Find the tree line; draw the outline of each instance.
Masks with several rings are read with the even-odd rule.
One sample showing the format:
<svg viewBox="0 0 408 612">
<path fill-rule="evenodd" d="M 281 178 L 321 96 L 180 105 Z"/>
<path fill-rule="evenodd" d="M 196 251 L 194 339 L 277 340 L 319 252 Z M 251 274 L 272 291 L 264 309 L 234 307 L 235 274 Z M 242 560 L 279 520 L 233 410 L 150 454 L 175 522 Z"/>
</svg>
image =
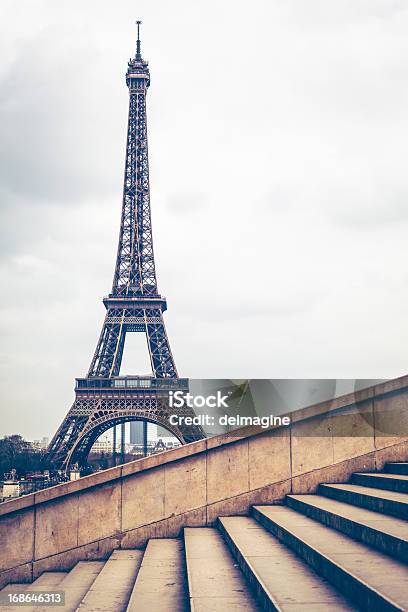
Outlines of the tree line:
<svg viewBox="0 0 408 612">
<path fill-rule="evenodd" d="M 2 480 L 5 474 L 15 469 L 18 477 L 24 476 L 28 472 L 36 472 L 44 469 L 44 453 L 34 448 L 31 443 L 23 439 L 21 435 L 15 434 L 10 436 L 4 436 L 0 441 L 0 480 Z"/>
</svg>

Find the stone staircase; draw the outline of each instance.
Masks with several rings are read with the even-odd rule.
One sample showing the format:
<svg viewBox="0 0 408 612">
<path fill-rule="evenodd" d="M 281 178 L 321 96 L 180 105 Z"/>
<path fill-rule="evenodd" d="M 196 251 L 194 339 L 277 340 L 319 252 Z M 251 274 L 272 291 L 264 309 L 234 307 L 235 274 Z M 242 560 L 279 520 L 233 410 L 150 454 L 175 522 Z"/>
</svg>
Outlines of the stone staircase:
<svg viewBox="0 0 408 612">
<path fill-rule="evenodd" d="M 384 473 L 355 473 L 348 484 L 320 484 L 316 495 L 287 495 L 285 505 L 253 506 L 251 516 L 219 517 L 216 528 L 184 528 L 183 539 L 150 539 L 145 550 L 115 550 L 107 561 L 81 561 L 69 572 L 44 572 L 33 584 L 9 585 L 2 591 L 31 590 L 65 590 L 65 610 L 121 612 L 125 610 L 135 612 L 175 611 L 214 612 L 273 610 L 316 612 L 330 610 L 408 610 L 408 463 L 387 463 Z M 50 608 L 24 606 L 25 611 L 46 611 Z M 16 609 L 3 607 L 3 611 Z"/>
</svg>

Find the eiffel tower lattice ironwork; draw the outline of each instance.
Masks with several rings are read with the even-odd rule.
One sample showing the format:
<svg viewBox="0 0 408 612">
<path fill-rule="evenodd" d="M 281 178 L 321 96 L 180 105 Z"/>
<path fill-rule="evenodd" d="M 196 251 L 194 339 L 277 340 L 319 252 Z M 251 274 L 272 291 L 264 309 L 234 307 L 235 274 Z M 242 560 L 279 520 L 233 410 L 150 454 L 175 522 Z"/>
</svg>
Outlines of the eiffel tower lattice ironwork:
<svg viewBox="0 0 408 612">
<path fill-rule="evenodd" d="M 56 467 L 65 469 L 72 463 L 84 464 L 94 441 L 106 430 L 120 423 L 133 420 L 149 421 L 163 426 L 170 431 L 184 444 L 205 437 L 201 427 L 192 425 L 172 425 L 169 421 L 170 414 L 168 395 L 170 390 L 188 391 L 188 379 L 179 378 L 166 332 L 163 315 L 167 307 L 166 299 L 158 293 L 152 238 L 146 112 L 146 95 L 150 82 L 148 63 L 142 59 L 140 47 L 139 22 L 137 22 L 138 32 L 136 55 L 128 64 L 126 83 L 129 89 L 129 111 L 122 211 L 117 257 L 111 294 L 103 299 L 106 312 L 101 334 L 86 378 L 76 379 L 75 401 L 48 447 L 48 460 Z M 145 332 L 153 376 L 119 376 L 125 341 L 127 332 Z M 183 416 L 195 416 L 191 409 L 186 406 L 170 412 Z"/>
</svg>

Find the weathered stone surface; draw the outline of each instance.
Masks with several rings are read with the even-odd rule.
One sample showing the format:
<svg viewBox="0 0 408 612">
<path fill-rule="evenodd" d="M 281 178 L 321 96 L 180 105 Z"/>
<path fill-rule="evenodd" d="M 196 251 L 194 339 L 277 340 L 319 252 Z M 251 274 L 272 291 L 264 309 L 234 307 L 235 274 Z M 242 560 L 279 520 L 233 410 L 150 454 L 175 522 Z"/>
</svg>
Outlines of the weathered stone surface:
<svg viewBox="0 0 408 612">
<path fill-rule="evenodd" d="M 331 423 L 333 440 L 333 459 L 335 463 L 364 454 L 374 451 L 373 406 L 371 401 L 362 406 L 352 407 L 346 414 L 332 417 Z"/>
<path fill-rule="evenodd" d="M 286 500 L 286 505 L 298 512 L 339 531 L 353 539 L 358 540 L 391 556 L 398 559 L 404 563 L 408 561 L 408 524 L 405 520 L 336 500 L 320 495 L 289 495 Z M 319 490 L 324 492 L 324 487 Z"/>
<path fill-rule="evenodd" d="M 245 439 L 254 434 L 254 428 L 246 426 L 242 428 L 235 430 L 225 434 L 221 434 L 207 439 L 207 450 L 211 450 L 217 448 L 230 444 L 236 443 L 237 441 Z M 257 428 L 257 434 L 260 429 L 261 428 Z"/>
<path fill-rule="evenodd" d="M 142 610 L 156 611 L 165 610 L 179 611 L 188 609 L 188 599 L 185 586 L 186 581 L 183 545 L 181 540 L 163 539 L 159 540 L 149 540 L 134 586 L 127 610 L 129 612 L 138 612 Z"/>
<path fill-rule="evenodd" d="M 173 462 L 199 453 L 206 453 L 208 440 L 204 439 L 199 441 L 190 443 L 170 450 L 166 452 L 166 459 L 168 459 L 167 463 Z"/>
<path fill-rule="evenodd" d="M 378 449 L 397 444 L 408 438 L 408 392 L 401 393 L 397 392 L 386 396 L 382 398 L 374 398 L 375 437 L 375 447 Z"/>
<path fill-rule="evenodd" d="M 291 489 L 291 482 L 290 479 L 283 482 L 275 483 L 262 488 L 235 496 L 207 506 L 207 525 L 213 525 L 219 516 L 243 515 L 248 514 L 252 505 L 262 503 L 275 503 L 283 500 L 286 494 L 290 493 Z"/>
<path fill-rule="evenodd" d="M 205 526 L 206 522 L 206 507 L 202 507 L 174 517 L 169 517 L 159 522 L 140 527 L 136 529 L 128 531 L 123 536 L 121 543 L 122 548 L 139 548 L 144 547 L 150 538 L 155 538 L 178 537 L 181 531 L 184 526 L 194 527 L 201 526 Z"/>
<path fill-rule="evenodd" d="M 264 529 L 260 529 L 259 523 L 248 517 L 225 517 L 220 519 L 222 531 L 226 534 L 229 542 L 233 543 L 234 549 L 237 553 L 236 558 L 241 568 L 250 576 L 251 582 L 262 601 L 268 604 L 265 609 L 276 609 L 278 603 L 278 610 L 350 610 L 347 602 L 336 590 L 323 580 L 288 547 L 281 543 Z"/>
<path fill-rule="evenodd" d="M 375 386 L 371 388 L 373 391 L 373 396 L 379 396 L 387 393 L 394 392 L 400 390 L 405 390 L 408 386 L 408 375 L 404 375 L 406 376 L 399 377 L 385 382 Z"/>
<path fill-rule="evenodd" d="M 67 574 L 66 572 L 43 572 L 30 586 L 30 590 L 51 590 L 60 584 Z"/>
<path fill-rule="evenodd" d="M 79 562 L 65 577 L 59 585 L 59 589 L 63 590 L 65 594 L 65 603 L 64 610 L 67 612 L 72 612 L 76 611 L 84 597 L 102 569 L 104 564 L 101 562 L 94 561 L 92 562 Z M 48 608 L 35 608 L 36 612 L 46 612 Z"/>
<path fill-rule="evenodd" d="M 78 546 L 78 495 L 74 494 L 66 497 L 45 503 L 36 507 L 36 523 L 35 546 L 34 558 L 37 560 Z"/>
<path fill-rule="evenodd" d="M 329 498 L 345 503 L 377 512 L 386 514 L 407 520 L 408 518 L 408 502 L 406 494 L 390 491 L 366 487 L 349 483 L 343 484 L 335 484 L 323 484 L 319 487 L 318 492 Z"/>
<path fill-rule="evenodd" d="M 257 436 L 248 440 L 249 450 L 248 466 L 249 468 L 249 490 L 259 489 L 273 482 L 285 481 L 291 477 L 290 434 L 290 428 L 286 427 Z"/>
<path fill-rule="evenodd" d="M 350 477 L 353 472 L 360 471 L 369 471 L 375 469 L 375 452 L 363 456 L 350 459 L 339 463 L 314 470 L 292 478 L 292 493 L 315 493 L 320 483 L 337 483 L 346 482 Z"/>
<path fill-rule="evenodd" d="M 167 528 L 167 537 L 179 537 L 182 530 L 184 526 L 193 527 L 198 527 L 205 526 L 206 522 L 206 507 L 204 507 L 189 511 L 187 513 L 172 517 L 166 518 Z"/>
<path fill-rule="evenodd" d="M 212 503 L 248 491 L 249 487 L 248 456 L 248 439 L 237 442 L 216 448 L 207 454 L 207 502 Z"/>
<path fill-rule="evenodd" d="M 36 578 L 45 571 L 69 571 L 78 561 L 98 561 L 107 559 L 112 551 L 116 549 L 120 546 L 120 539 L 116 537 L 111 537 L 94 543 L 72 549 L 34 562 L 33 567 L 33 577 Z"/>
<path fill-rule="evenodd" d="M 55 500 L 74 493 L 89 489 L 107 482 L 111 483 L 121 478 L 122 470 L 122 466 L 118 466 L 116 467 L 101 471 L 88 476 L 86 476 L 75 481 L 71 481 L 45 489 L 35 493 L 35 504 L 38 505 L 47 501 Z"/>
<path fill-rule="evenodd" d="M 24 496 L 7 501 L 0 504 L 0 517 L 3 515 L 9 515 L 14 512 L 28 508 L 34 505 L 35 498 L 34 494 L 30 494 Z"/>
<path fill-rule="evenodd" d="M 365 402 L 373 397 L 375 387 L 370 387 L 354 392 L 313 405 L 297 410 L 290 414 L 292 423 L 295 423 L 309 418 L 332 414 L 336 411 L 343 408 L 354 405 L 358 405 Z"/>
<path fill-rule="evenodd" d="M 258 609 L 253 596 L 246 586 L 245 580 L 227 547 L 221 535 L 217 530 L 209 528 L 197 530 L 188 529 L 184 530 L 186 557 L 188 572 L 188 585 L 192 610 L 238 610 L 254 612 Z M 201 606 L 203 598 L 206 602 Z"/>
<path fill-rule="evenodd" d="M 122 530 L 125 531 L 139 527 L 147 524 L 156 522 L 165 518 L 164 508 L 165 483 L 164 478 L 165 472 L 163 468 L 155 468 L 139 474 L 135 478 L 128 477 L 123 479 L 122 488 Z"/>
<path fill-rule="evenodd" d="M 408 440 L 400 442 L 395 445 L 376 450 L 375 454 L 376 462 L 376 469 L 381 470 L 384 468 L 385 463 L 389 462 L 400 461 L 405 461 L 408 456 Z"/>
<path fill-rule="evenodd" d="M 30 583 L 32 579 L 32 563 L 26 563 L 0 572 L 0 590 L 6 585 L 10 583 Z"/>
<path fill-rule="evenodd" d="M 207 440 L 202 440 L 184 445 L 177 448 L 133 461 L 123 465 L 122 468 L 122 475 L 127 476 L 133 474 L 159 466 L 203 452 L 205 452 L 207 448 Z"/>
<path fill-rule="evenodd" d="M 353 599 L 359 609 L 387 609 L 406 610 L 408 570 L 405 564 L 341 533 L 288 507 L 258 506 L 255 510 L 255 515 L 262 525 L 281 541 L 289 545 L 323 578 L 329 579 L 334 586 L 341 589 L 345 595 Z"/>
<path fill-rule="evenodd" d="M 292 475 L 295 476 L 333 464 L 334 458 L 334 452 L 332 432 L 332 421 L 330 416 L 323 418 L 315 418 L 302 422 L 295 423 L 292 427 L 291 437 L 292 441 Z"/>
<path fill-rule="evenodd" d="M 3 516 L 0 521 L 0 571 L 20 565 L 32 560 L 34 541 L 34 509 L 29 507 L 29 508 Z"/>
<path fill-rule="evenodd" d="M 205 506 L 206 502 L 206 454 L 199 454 L 199 455 L 186 458 L 182 461 L 166 464 L 164 468 L 165 478 L 165 503 L 164 512 L 165 516 L 173 516 L 178 515 L 193 509 Z"/>
<path fill-rule="evenodd" d="M 81 603 L 80 609 L 84 612 L 109 612 L 126 610 L 127 606 L 133 586 L 143 555 L 143 551 L 114 551 L 101 570 L 84 596 Z"/>
<path fill-rule="evenodd" d="M 78 495 L 78 546 L 102 539 L 119 532 L 121 527 L 121 481 L 117 480 L 112 483 L 107 483 L 91 490 L 85 491 Z"/>
</svg>

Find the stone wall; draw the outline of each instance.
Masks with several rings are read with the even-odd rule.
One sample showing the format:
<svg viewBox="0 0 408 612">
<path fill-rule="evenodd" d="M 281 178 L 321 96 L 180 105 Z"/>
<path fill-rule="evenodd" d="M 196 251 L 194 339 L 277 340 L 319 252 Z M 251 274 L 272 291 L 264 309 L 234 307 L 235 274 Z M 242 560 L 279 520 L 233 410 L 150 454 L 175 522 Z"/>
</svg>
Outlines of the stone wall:
<svg viewBox="0 0 408 612">
<path fill-rule="evenodd" d="M 345 482 L 353 471 L 370 471 L 382 468 L 386 461 L 408 459 L 408 376 L 291 413 L 292 423 L 289 427 L 274 428 L 264 431 L 255 431 L 248 428 L 194 443 L 29 495 L 0 505 L 0 587 L 9 582 L 29 582 L 46 570 L 68 570 L 79 560 L 106 558 L 114 548 L 143 547 L 150 537 L 177 537 L 182 527 L 212 525 L 218 516 L 247 513 L 252 504 L 280 502 L 289 492 L 304 493 L 314 492 L 319 482 Z"/>
</svg>

